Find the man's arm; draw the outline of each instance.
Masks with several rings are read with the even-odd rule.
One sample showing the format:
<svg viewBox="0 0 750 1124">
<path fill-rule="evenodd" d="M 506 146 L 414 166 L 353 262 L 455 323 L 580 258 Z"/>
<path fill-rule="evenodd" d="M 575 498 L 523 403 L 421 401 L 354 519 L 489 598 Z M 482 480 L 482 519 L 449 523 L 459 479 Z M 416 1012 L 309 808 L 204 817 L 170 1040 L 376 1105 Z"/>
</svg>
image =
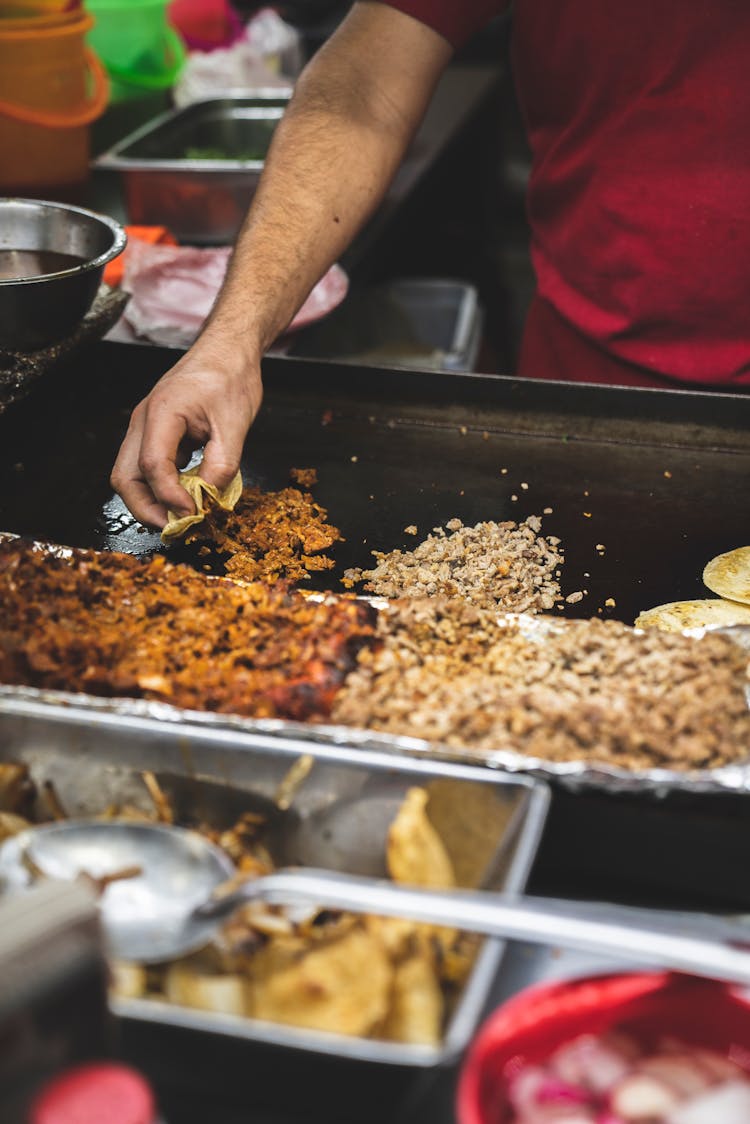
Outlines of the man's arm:
<svg viewBox="0 0 750 1124">
<path fill-rule="evenodd" d="M 380 3 L 360 2 L 306 68 L 271 145 L 264 173 L 239 238 L 222 291 L 199 339 L 135 409 L 112 474 L 112 484 L 139 520 L 161 526 L 166 520 L 166 507 L 187 513 L 192 503 L 178 482 L 177 465 L 184 465 L 193 449 L 204 444 L 203 476 L 221 489 L 237 472 L 245 436 L 260 406 L 262 395 L 260 361 L 265 351 L 283 331 L 320 277 L 344 250 L 382 199 L 422 118 L 435 85 L 451 54 L 451 46 L 439 34 L 408 16 Z"/>
</svg>

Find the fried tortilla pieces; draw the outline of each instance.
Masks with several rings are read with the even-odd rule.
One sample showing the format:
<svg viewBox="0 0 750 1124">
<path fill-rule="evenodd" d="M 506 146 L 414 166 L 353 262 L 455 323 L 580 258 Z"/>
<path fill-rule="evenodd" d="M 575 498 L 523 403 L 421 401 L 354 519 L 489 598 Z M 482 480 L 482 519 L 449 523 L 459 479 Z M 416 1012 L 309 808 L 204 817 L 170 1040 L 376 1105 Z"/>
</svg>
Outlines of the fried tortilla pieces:
<svg viewBox="0 0 750 1124">
<path fill-rule="evenodd" d="M 691 628 L 726 626 L 737 624 L 750 624 L 750 605 L 745 605 L 720 598 L 712 598 L 667 603 L 647 610 L 639 614 L 635 621 L 635 628 L 647 629 L 656 628 L 667 631 L 679 632 Z"/>
<path fill-rule="evenodd" d="M 209 957 L 202 952 L 169 965 L 164 982 L 165 997 L 171 1002 L 177 1005 L 232 1015 L 247 1015 L 249 983 L 241 974 L 234 974 L 220 971 L 211 963 Z"/>
<path fill-rule="evenodd" d="M 242 493 L 242 478 L 239 470 L 226 489 L 220 492 L 214 485 L 206 483 L 199 474 L 202 462 L 181 473 L 178 481 L 194 502 L 196 509 L 195 513 L 181 517 L 172 511 L 168 511 L 168 521 L 161 533 L 162 542 L 169 543 L 183 537 L 190 528 L 200 523 L 205 519 L 209 505 L 209 501 L 225 511 L 233 510 Z"/>
<path fill-rule="evenodd" d="M 446 1003 L 471 969 L 479 938 L 401 918 L 314 909 L 301 913 L 255 901 L 236 910 L 210 944 L 193 955 L 145 971 L 140 965 L 117 964 L 113 982 L 117 994 L 126 997 L 165 998 L 175 1004 L 227 1015 L 262 1019 L 310 1030 L 429 1046 L 441 1043 Z M 409 789 L 392 823 L 387 843 L 387 859 L 393 878 L 413 884 L 448 887 L 455 883 L 451 861 L 439 834 L 428 818 L 430 799 L 427 789 Z M 262 835 L 245 831 L 246 814 L 231 830 L 201 829 L 227 850 L 228 835 L 232 835 L 231 858 L 242 867 L 242 854 L 255 860 L 264 845 Z M 444 804 L 450 793 L 440 794 Z"/>
<path fill-rule="evenodd" d="M 444 1001 L 433 955 L 424 950 L 418 950 L 395 967 L 390 1006 L 383 1030 L 383 1036 L 389 1040 L 428 1045 L 438 1045 L 440 1041 L 444 1006 Z"/>
<path fill-rule="evenodd" d="M 329 1032 L 375 1036 L 403 1042 L 433 1045 L 440 1041 L 444 1011 L 440 966 L 457 939 L 454 930 L 438 929 L 400 918 L 351 917 L 347 925 L 345 914 L 331 932 L 324 925 L 312 947 L 298 936 L 287 936 L 268 944 L 253 956 L 248 969 L 251 977 L 251 1013 L 256 1017 Z M 410 788 L 387 834 L 387 865 L 394 880 L 412 884 L 448 888 L 456 884 L 450 859 L 426 813 L 428 794 L 423 788 Z"/>
<path fill-rule="evenodd" d="M 304 953 L 291 948 L 285 964 L 279 964 L 280 942 L 267 946 L 253 959 L 251 1012 L 256 1017 L 306 1028 L 366 1037 L 388 1014 L 393 968 L 386 951 L 377 939 L 363 927 L 357 926 L 340 938 Z"/>
<path fill-rule="evenodd" d="M 428 818 L 426 811 L 428 795 L 425 789 L 415 787 L 408 790 L 406 797 L 388 832 L 387 843 L 387 865 L 392 878 L 397 882 L 427 887 L 442 888 L 451 888 L 455 886 L 455 876 L 449 856 L 440 838 Z"/>
<path fill-rule="evenodd" d="M 709 561 L 703 572 L 703 581 L 711 591 L 728 600 L 750 605 L 750 546 L 745 546 L 720 555 Z"/>
</svg>

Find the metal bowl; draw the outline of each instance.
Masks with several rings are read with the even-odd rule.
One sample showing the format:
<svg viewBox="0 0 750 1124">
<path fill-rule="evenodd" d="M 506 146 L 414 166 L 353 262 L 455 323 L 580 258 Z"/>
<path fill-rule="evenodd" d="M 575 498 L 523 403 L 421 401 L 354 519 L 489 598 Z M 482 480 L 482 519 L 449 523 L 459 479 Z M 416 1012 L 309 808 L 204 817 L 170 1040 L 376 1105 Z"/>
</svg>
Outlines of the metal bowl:
<svg viewBox="0 0 750 1124">
<path fill-rule="evenodd" d="M 0 266 L 9 266 L 12 251 L 23 260 L 16 273 L 29 269 L 29 276 L 4 276 L 8 268 L 0 268 L 0 348 L 15 351 L 34 351 L 58 342 L 72 333 L 89 310 L 99 287 L 105 265 L 123 251 L 127 237 L 122 226 L 109 217 L 63 203 L 15 198 L 0 198 Z"/>
</svg>

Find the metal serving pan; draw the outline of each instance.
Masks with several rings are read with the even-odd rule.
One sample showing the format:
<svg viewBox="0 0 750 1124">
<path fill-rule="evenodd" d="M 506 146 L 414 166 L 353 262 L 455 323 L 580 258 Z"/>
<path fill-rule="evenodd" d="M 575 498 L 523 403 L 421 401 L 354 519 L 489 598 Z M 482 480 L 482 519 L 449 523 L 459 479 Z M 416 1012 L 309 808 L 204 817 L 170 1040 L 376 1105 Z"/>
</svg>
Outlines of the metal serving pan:
<svg viewBox="0 0 750 1124">
<path fill-rule="evenodd" d="M 234 241 L 258 182 L 273 132 L 283 114 L 291 93 L 283 89 L 259 96 L 217 97 L 164 113 L 123 139 L 94 161 L 95 168 L 119 173 L 122 178 L 129 221 L 136 224 L 166 225 L 180 241 L 195 244 L 228 244 Z"/>
<path fill-rule="evenodd" d="M 401 758 L 343 747 L 314 747 L 291 738 L 245 737 L 239 745 L 232 732 L 172 726 L 148 719 L 83 715 L 73 711 L 28 719 L 8 714 L 0 715 L 0 760 L 27 762 L 37 783 L 51 779 L 69 816 L 97 814 L 113 802 L 151 807 L 139 771 L 152 770 L 184 809 L 226 827 L 248 806 L 273 810 L 275 794 L 291 766 L 302 754 L 312 754 L 313 764 L 287 812 L 275 816 L 271 848 L 279 863 L 304 864 L 305 841 L 327 830 L 320 814 L 335 802 L 355 829 L 326 845 L 332 869 L 351 872 L 358 829 L 384 834 L 409 786 L 420 785 L 463 808 L 477 808 L 472 817 L 474 871 L 465 870 L 461 884 L 516 891 L 524 888 L 547 812 L 548 794 L 544 786 L 524 778 L 513 779 L 485 770 Z M 424 1068 L 444 1064 L 459 1056 L 473 1034 L 502 955 L 502 942 L 485 940 L 470 975 L 449 1016 L 442 1043 L 435 1048 L 318 1033 L 247 1018 L 214 1014 L 145 999 L 113 1001 L 116 1012 L 128 1020 L 198 1030 L 250 1042 L 258 1042 L 366 1061 Z"/>
</svg>

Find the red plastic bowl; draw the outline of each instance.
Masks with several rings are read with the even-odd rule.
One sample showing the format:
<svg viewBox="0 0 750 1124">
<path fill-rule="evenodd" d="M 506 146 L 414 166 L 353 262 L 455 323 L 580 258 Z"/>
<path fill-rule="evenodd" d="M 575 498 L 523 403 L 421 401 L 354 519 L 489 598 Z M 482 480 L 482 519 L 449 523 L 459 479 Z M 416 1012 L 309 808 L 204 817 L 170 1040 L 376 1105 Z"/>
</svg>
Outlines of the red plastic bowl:
<svg viewBox="0 0 750 1124">
<path fill-rule="evenodd" d="M 690 1045 L 714 1049 L 750 1070 L 750 996 L 712 981 L 668 973 L 606 975 L 528 988 L 496 1010 L 481 1027 L 468 1052 L 460 1076 L 457 1095 L 457 1124 L 505 1124 L 509 1118 L 504 1075 L 523 1065 L 544 1062 L 557 1047 L 583 1033 L 601 1034 L 616 1026 L 629 1032 L 647 1049 L 655 1047 L 661 1036 L 673 1036 Z"/>
</svg>

